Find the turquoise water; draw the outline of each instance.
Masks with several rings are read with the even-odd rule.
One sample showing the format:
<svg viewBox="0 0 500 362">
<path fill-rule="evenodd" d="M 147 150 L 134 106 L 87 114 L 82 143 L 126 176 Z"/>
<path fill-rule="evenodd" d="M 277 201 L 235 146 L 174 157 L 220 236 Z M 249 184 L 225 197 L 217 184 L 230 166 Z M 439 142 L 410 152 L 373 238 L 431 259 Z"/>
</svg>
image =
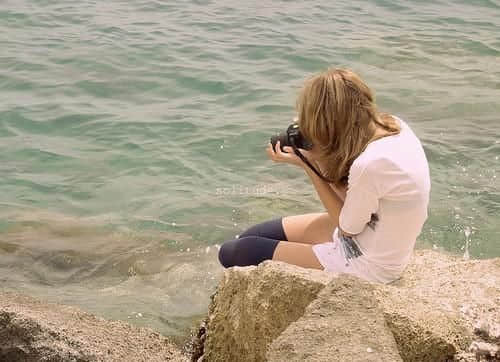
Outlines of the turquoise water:
<svg viewBox="0 0 500 362">
<path fill-rule="evenodd" d="M 2 1 L 0 22 L 0 285 L 7 290 L 16 290 L 58 301 L 77 305 L 100 315 L 149 326 L 169 335 L 183 336 L 190 325 L 206 311 L 210 295 L 222 273 L 216 259 L 218 244 L 254 223 L 274 217 L 322 210 L 321 205 L 304 175 L 292 166 L 271 164 L 263 150 L 270 135 L 285 127 L 294 114 L 295 97 L 305 77 L 330 66 L 349 67 L 360 73 L 376 92 L 380 108 L 405 118 L 423 142 L 431 166 L 432 186 L 430 216 L 417 246 L 441 249 L 471 258 L 500 257 L 500 128 L 500 2 L 492 0 L 458 1 L 272 1 L 261 3 L 226 1 L 93 1 L 67 2 L 60 0 Z"/>
</svg>

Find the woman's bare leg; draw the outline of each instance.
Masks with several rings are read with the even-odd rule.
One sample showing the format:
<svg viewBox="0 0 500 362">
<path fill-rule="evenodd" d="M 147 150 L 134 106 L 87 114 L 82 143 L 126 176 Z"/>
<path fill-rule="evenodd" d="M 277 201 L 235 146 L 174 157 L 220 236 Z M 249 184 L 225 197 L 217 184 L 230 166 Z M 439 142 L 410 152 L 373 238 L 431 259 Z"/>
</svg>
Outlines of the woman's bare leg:
<svg viewBox="0 0 500 362">
<path fill-rule="evenodd" d="M 317 258 L 312 249 L 312 245 L 303 243 L 293 242 L 280 241 L 277 246 L 274 252 L 272 260 L 282 261 L 291 264 L 306 268 L 318 269 L 322 270 L 323 266 L 319 262 Z"/>
<path fill-rule="evenodd" d="M 253 254 L 247 249 L 261 239 L 270 238 L 269 242 L 274 242 L 273 249 L 266 258 L 285 262 L 306 268 L 323 269 L 312 249 L 312 245 L 331 241 L 333 231 L 337 225 L 331 219 L 327 213 L 314 213 L 301 215 L 285 217 L 281 219 L 281 225 L 276 223 L 280 221 L 279 219 L 271 221 L 264 225 L 260 224 L 251 228 L 243 233 L 240 238 L 223 244 L 219 253 L 219 257 L 221 264 L 227 267 L 234 265 L 251 265 L 257 261 L 242 260 L 236 261 L 235 255 L 243 256 Z M 283 238 L 288 241 L 281 240 Z"/>
<path fill-rule="evenodd" d="M 328 213 L 324 212 L 325 213 L 315 213 L 292 216 L 284 217 L 282 220 L 283 228 L 288 241 L 292 242 L 308 244 L 317 244 L 331 241 L 333 232 L 338 225 L 338 221 L 334 222 L 331 218 Z"/>
<path fill-rule="evenodd" d="M 331 218 L 328 213 L 315 213 L 285 217 L 282 220 L 283 228 L 288 240 L 289 241 L 280 241 L 275 250 L 272 259 L 307 268 L 319 269 L 322 270 L 323 268 L 312 249 L 312 245 L 331 241 L 333 232 L 338 225 Z"/>
</svg>

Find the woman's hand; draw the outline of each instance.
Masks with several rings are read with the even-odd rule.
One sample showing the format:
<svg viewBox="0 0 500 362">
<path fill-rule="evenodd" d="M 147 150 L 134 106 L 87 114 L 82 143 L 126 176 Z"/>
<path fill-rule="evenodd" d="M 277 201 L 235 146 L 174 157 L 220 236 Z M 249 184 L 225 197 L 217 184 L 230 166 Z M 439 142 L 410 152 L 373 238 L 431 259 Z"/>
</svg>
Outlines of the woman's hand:
<svg viewBox="0 0 500 362">
<path fill-rule="evenodd" d="M 280 142 L 278 141 L 275 146 L 276 152 L 273 148 L 270 142 L 266 150 L 270 159 L 275 162 L 289 163 L 298 166 L 302 167 L 307 166 L 294 152 L 292 147 L 287 146 L 283 147 L 285 152 L 281 151 Z M 302 154 L 309 160 L 311 159 L 311 156 L 307 150 L 299 149 Z"/>
</svg>

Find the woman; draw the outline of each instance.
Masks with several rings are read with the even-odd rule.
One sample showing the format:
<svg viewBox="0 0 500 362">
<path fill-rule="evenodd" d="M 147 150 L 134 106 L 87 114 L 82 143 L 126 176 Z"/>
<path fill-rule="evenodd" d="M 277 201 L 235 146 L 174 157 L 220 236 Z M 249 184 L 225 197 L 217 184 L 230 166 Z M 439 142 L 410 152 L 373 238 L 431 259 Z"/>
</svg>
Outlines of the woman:
<svg viewBox="0 0 500 362">
<path fill-rule="evenodd" d="M 310 162 L 320 169 L 324 177 L 320 177 L 297 156 L 290 147 L 268 146 L 267 153 L 274 162 L 288 163 L 302 168 L 309 177 L 327 212 L 284 217 L 251 227 L 236 239 L 223 244 L 219 253 L 219 260 L 224 267 L 254 265 L 269 259 L 281 261 L 307 268 L 323 269 L 327 271 L 352 274 L 367 280 L 388 283 L 399 277 L 409 261 L 417 238 L 427 217 L 430 183 L 428 164 L 421 144 L 407 124 L 399 118 L 377 112 L 372 91 L 352 70 L 330 69 L 307 80 L 297 102 L 299 129 L 305 138 L 314 145 L 311 151 L 300 150 Z"/>
</svg>

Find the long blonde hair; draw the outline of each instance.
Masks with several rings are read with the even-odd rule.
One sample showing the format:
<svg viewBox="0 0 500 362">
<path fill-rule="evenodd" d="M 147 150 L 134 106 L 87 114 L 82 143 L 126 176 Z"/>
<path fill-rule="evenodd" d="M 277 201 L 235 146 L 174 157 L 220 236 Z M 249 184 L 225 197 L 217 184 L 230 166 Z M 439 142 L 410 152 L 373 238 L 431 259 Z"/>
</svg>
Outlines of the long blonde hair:
<svg viewBox="0 0 500 362">
<path fill-rule="evenodd" d="M 396 120 L 389 115 L 379 113 L 375 103 L 374 94 L 358 75 L 349 70 L 331 68 L 307 80 L 297 100 L 297 108 L 300 130 L 307 139 L 313 143 L 319 152 L 322 163 L 326 166 L 322 173 L 336 185 L 346 185 L 349 169 L 353 162 L 364 150 L 375 134 L 376 126 L 382 127 L 385 132 L 384 136 L 399 133 L 400 128 Z"/>
</svg>

